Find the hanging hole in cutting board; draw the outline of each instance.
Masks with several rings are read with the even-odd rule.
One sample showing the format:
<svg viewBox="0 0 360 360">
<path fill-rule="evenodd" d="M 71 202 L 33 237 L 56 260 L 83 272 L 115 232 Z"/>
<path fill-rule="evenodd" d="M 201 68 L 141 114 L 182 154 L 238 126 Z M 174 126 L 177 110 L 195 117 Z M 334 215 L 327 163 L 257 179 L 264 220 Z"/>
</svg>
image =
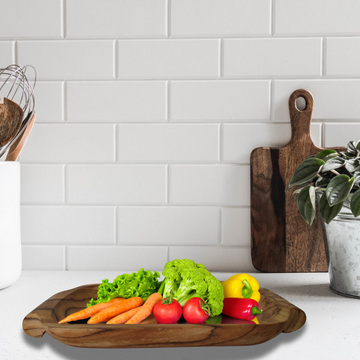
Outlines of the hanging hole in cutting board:
<svg viewBox="0 0 360 360">
<path fill-rule="evenodd" d="M 301 96 L 299 96 L 296 100 L 296 106 L 297 110 L 302 111 L 304 111 L 306 109 L 307 103 L 305 98 Z"/>
</svg>

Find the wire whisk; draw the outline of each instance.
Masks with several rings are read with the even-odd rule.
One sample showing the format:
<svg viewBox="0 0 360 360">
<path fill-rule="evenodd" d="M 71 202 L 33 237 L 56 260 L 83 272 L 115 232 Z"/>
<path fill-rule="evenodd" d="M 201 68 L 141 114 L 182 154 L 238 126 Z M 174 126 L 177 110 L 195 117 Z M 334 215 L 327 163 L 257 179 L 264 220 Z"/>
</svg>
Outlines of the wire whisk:
<svg viewBox="0 0 360 360">
<path fill-rule="evenodd" d="M 31 115 L 35 108 L 35 95 L 34 90 L 36 83 L 37 76 L 35 68 L 30 65 L 20 67 L 19 65 L 13 64 L 4 68 L 0 68 L 0 102 L 3 102 L 4 97 L 18 104 L 22 109 L 24 113 L 23 122 L 22 120 L 21 126 L 18 132 L 15 136 L 9 143 L 2 147 L 0 147 L 0 158 L 25 130 L 31 118 Z M 26 75 L 27 68 L 31 68 L 34 72 L 34 79 L 31 85 Z"/>
</svg>

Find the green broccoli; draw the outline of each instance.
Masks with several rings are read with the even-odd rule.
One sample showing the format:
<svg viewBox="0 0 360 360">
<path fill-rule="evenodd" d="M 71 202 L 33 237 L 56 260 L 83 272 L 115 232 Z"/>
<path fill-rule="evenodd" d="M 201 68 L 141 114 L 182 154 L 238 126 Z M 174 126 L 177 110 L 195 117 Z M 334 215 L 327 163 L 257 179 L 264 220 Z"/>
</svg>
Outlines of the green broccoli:
<svg viewBox="0 0 360 360">
<path fill-rule="evenodd" d="M 198 264 L 191 260 L 187 259 L 180 260 L 176 259 L 165 264 L 164 270 L 162 273 L 165 278 L 162 290 L 163 298 L 172 298 L 177 300 L 183 307 L 187 301 L 195 296 L 203 299 L 210 309 L 210 315 L 213 316 L 221 314 L 223 306 L 224 293 L 222 285 L 202 264 Z"/>
</svg>

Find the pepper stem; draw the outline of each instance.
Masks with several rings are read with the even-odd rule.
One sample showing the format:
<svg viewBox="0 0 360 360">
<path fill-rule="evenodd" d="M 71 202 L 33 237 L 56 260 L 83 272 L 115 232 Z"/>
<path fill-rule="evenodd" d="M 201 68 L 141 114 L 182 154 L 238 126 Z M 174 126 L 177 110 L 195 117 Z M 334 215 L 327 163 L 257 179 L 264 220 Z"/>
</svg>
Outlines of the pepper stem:
<svg viewBox="0 0 360 360">
<path fill-rule="evenodd" d="M 252 287 L 246 279 L 245 279 L 242 281 L 244 285 L 241 291 L 244 298 L 246 298 L 250 299 L 253 293 Z"/>
<path fill-rule="evenodd" d="M 254 306 L 251 311 L 252 315 L 255 316 L 258 314 L 262 314 L 263 312 L 263 310 L 258 310 L 260 309 L 256 306 Z"/>
</svg>

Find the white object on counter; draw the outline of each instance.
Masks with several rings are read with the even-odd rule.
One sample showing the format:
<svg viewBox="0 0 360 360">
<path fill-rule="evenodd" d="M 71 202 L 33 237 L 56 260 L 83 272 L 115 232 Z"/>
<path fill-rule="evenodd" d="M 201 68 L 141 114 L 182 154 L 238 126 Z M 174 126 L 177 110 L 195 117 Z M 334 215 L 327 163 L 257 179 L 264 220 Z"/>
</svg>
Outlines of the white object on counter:
<svg viewBox="0 0 360 360">
<path fill-rule="evenodd" d="M 0 162 L 0 289 L 6 288 L 14 283 L 20 277 L 22 265 L 21 252 L 20 210 L 20 163 L 12 161 Z"/>
</svg>

